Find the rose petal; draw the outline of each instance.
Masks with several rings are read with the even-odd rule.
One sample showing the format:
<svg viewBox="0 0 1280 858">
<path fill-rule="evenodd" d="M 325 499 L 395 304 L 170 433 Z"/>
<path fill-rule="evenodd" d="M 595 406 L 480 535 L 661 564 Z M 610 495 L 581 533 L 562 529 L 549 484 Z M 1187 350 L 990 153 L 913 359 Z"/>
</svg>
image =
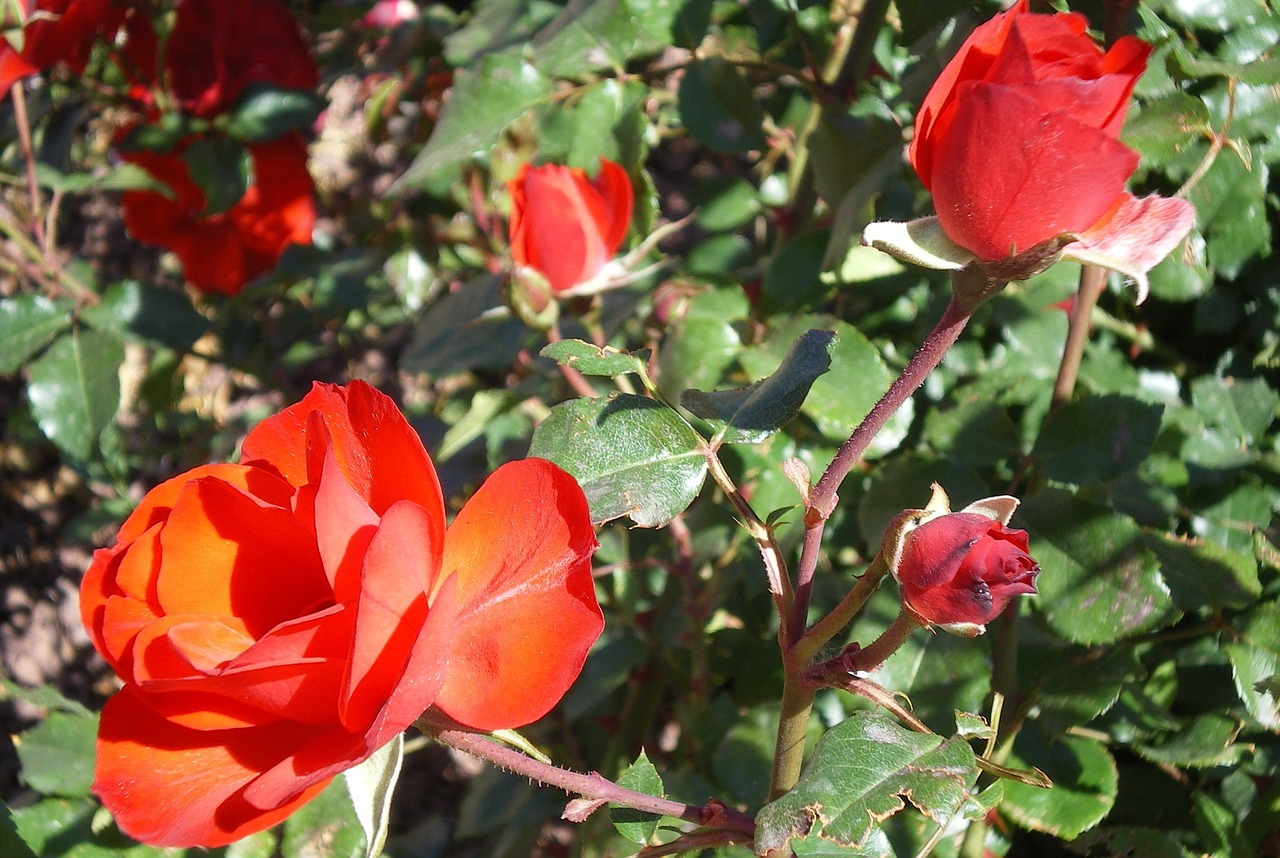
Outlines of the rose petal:
<svg viewBox="0 0 1280 858">
<path fill-rule="evenodd" d="M 625 238 L 629 228 L 633 206 L 633 192 L 630 180 L 625 170 L 615 162 L 601 158 L 599 172 L 592 184 L 603 202 L 603 216 L 598 222 L 606 260 L 615 254 Z"/>
<path fill-rule="evenodd" d="M 166 614 L 199 614 L 241 617 L 250 635 L 257 639 L 280 622 L 307 614 L 332 597 L 314 542 L 287 510 L 265 505 L 231 485 L 213 477 L 190 482 L 180 494 L 161 534 L 162 562 L 157 581 L 157 594 Z"/>
<path fill-rule="evenodd" d="M 1063 257 L 1112 269 L 1134 279 L 1138 290 L 1137 303 L 1142 303 L 1148 294 L 1147 273 L 1176 247 L 1186 236 L 1195 222 L 1195 209 L 1187 200 L 1154 196 L 1137 199 L 1127 193 L 1103 219 L 1080 235 L 1079 239 L 1063 247 Z"/>
<path fill-rule="evenodd" d="M 549 711 L 577 677 L 589 649 L 603 627 L 602 615 L 596 602 L 589 561 L 596 544 L 585 497 L 574 479 L 547 461 L 530 459 L 507 464 L 496 471 L 466 504 L 447 531 L 443 570 L 457 580 L 459 617 L 447 680 L 437 700 L 438 707 L 459 722 L 480 730 L 522 726 Z"/>
<path fill-rule="evenodd" d="M 126 833 L 138 840 L 157 846 L 221 846 L 281 821 L 325 787 L 325 782 L 312 784 L 289 803 L 268 809 L 254 807 L 244 800 L 241 792 L 261 772 L 274 766 L 323 733 L 288 722 L 214 732 L 189 730 L 161 717 L 141 702 L 133 689 L 127 687 L 109 700 L 101 716 L 93 789 Z"/>
<path fill-rule="evenodd" d="M 330 437 L 318 414 L 312 412 L 312 429 L 308 434 L 308 443 L 317 448 L 321 462 L 318 473 L 313 478 L 314 496 L 309 485 L 300 492 L 299 518 L 307 519 L 307 512 L 300 506 L 304 496 L 315 506 L 312 512 L 316 538 L 326 577 L 333 591 L 334 600 L 341 603 L 350 602 L 357 598 L 360 587 L 360 571 L 366 552 L 378 526 L 378 517 L 359 494 L 351 487 L 337 462 Z"/>
<path fill-rule="evenodd" d="M 591 188 L 583 172 L 556 165 L 546 165 L 524 173 L 524 199 L 521 233 L 524 237 L 521 253 L 512 255 L 517 263 L 535 268 L 545 276 L 554 292 L 566 291 L 594 274 L 607 259 L 599 233 L 599 223 L 604 217 L 604 208 L 595 194 L 593 210 L 582 190 Z"/>
</svg>

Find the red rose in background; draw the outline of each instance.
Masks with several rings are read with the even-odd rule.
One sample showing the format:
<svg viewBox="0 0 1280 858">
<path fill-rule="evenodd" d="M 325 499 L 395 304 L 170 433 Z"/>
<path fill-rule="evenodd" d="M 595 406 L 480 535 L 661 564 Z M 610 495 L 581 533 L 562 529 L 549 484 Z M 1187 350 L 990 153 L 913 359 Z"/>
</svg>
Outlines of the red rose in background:
<svg viewBox="0 0 1280 858">
<path fill-rule="evenodd" d="M 124 220 L 129 233 L 137 240 L 166 247 L 179 256 L 186 278 L 199 289 L 237 295 L 248 281 L 273 268 L 288 244 L 310 244 L 315 220 L 314 184 L 308 171 L 306 149 L 300 139 L 293 135 L 247 146 L 252 163 L 252 181 L 242 198 L 226 211 L 210 215 L 205 214 L 205 195 L 191 177 L 180 148 L 169 154 L 140 150 L 121 153 L 123 158 L 141 166 L 173 190 L 173 200 L 153 191 L 130 191 L 123 194 Z"/>
<path fill-rule="evenodd" d="M 512 204 L 509 228 L 511 255 L 515 265 L 534 269 L 545 277 L 553 294 L 564 293 L 596 277 L 620 247 L 629 227 L 633 203 L 633 191 L 626 171 L 619 165 L 602 157 L 598 176 L 593 181 L 581 170 L 551 164 L 535 167 L 525 164 L 508 184 Z"/>
<path fill-rule="evenodd" d="M 931 518 L 906 533 L 894 574 L 899 581 L 904 607 L 923 624 L 940 626 L 964 634 L 976 634 L 1002 611 L 1014 595 L 1035 593 L 1034 581 L 1039 569 L 1028 553 L 1028 539 L 1025 531 L 1010 529 L 987 514 L 961 511 Z"/>
<path fill-rule="evenodd" d="M 179 0 L 173 28 L 165 44 L 164 77 L 169 95 L 188 113 L 211 119 L 232 109 L 249 84 L 258 83 L 289 89 L 314 90 L 318 84 L 318 70 L 284 0 Z M 132 28 L 126 52 L 146 82 L 158 74 L 156 57 L 157 43 L 148 18 L 141 15 L 137 27 Z"/>
<path fill-rule="evenodd" d="M 128 834 L 147 843 L 178 846 L 221 845 L 284 819 L 338 774 L 364 760 L 432 706 L 466 726 L 482 731 L 523 726 L 548 712 L 574 680 L 602 626 L 589 564 L 596 542 L 585 498 L 575 480 L 547 461 L 533 459 L 507 464 L 489 478 L 446 530 L 443 500 L 433 466 L 416 433 L 388 398 L 360 381 L 344 387 L 317 384 L 303 400 L 261 423 L 244 441 L 242 463 L 202 466 L 152 489 L 121 528 L 114 547 L 97 551 L 80 590 L 82 618 L 95 646 L 125 683 L 101 714 L 94 789 Z"/>
<path fill-rule="evenodd" d="M 10 42 L 0 40 L 0 94 L 6 93 L 15 81 L 61 62 L 66 62 L 74 71 L 81 72 L 87 62 L 95 39 L 100 35 L 110 37 L 123 22 L 127 9 L 123 0 L 31 0 L 18 0 L 28 22 L 22 27 L 22 49 L 17 51 Z M 5 24 L 16 23 L 5 18 Z"/>
<path fill-rule="evenodd" d="M 985 261 L 1003 260 L 1066 234 L 1083 234 L 1128 199 L 1124 184 L 1137 167 L 1138 155 L 1117 140 L 1137 81 L 1144 70 L 1151 47 L 1131 36 L 1121 37 L 1105 54 L 1086 33 L 1086 19 L 1077 13 L 1030 14 L 1024 0 L 976 29 L 941 74 L 921 105 L 908 155 L 921 180 L 932 193 L 940 224 L 950 239 Z"/>
</svg>

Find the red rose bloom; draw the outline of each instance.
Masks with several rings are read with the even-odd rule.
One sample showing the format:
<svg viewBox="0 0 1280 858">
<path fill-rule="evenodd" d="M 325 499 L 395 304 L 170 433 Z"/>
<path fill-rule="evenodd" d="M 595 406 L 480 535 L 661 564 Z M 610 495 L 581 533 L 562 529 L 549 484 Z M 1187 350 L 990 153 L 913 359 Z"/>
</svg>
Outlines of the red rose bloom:
<svg viewBox="0 0 1280 858">
<path fill-rule="evenodd" d="M 315 220 L 314 185 L 307 168 L 306 148 L 297 137 L 292 135 L 247 146 L 252 162 L 252 180 L 241 199 L 224 212 L 205 214 L 205 195 L 193 181 L 179 149 L 167 154 L 138 150 L 122 153 L 123 158 L 139 165 L 170 187 L 175 197 L 170 199 L 155 191 L 128 191 L 122 199 L 126 228 L 135 240 L 170 248 L 181 261 L 186 279 L 199 289 L 231 295 L 238 294 L 249 280 L 272 269 L 289 244 L 310 244 Z"/>
<path fill-rule="evenodd" d="M 1026 531 L 1010 529 L 987 515 L 962 511 L 931 518 L 906 534 L 900 559 L 894 573 L 900 584 L 904 605 L 922 624 L 942 626 L 961 633 L 976 634 L 1002 611 L 1014 595 L 1035 593 L 1034 581 L 1039 569 L 1029 553 Z"/>
<path fill-rule="evenodd" d="M 461 724 L 483 731 L 521 726 L 544 715 L 572 684 L 603 625 L 589 566 L 595 539 L 585 498 L 575 480 L 550 463 L 534 459 L 507 464 L 489 478 L 446 530 L 442 495 L 432 464 L 414 431 L 388 398 L 360 381 L 344 387 L 317 384 L 302 401 L 263 421 L 244 441 L 242 463 L 201 466 L 153 489 L 121 528 L 114 547 L 97 551 L 81 587 L 81 616 L 96 648 L 123 680 L 123 689 L 108 701 L 100 721 L 94 789 L 125 832 L 146 843 L 174 846 L 219 846 L 279 822 L 315 795 L 337 774 L 362 762 L 433 706 Z"/>
<path fill-rule="evenodd" d="M 1130 200 L 1124 185 L 1138 165 L 1138 155 L 1117 140 L 1136 82 L 1144 70 L 1151 47 L 1131 36 L 1123 36 L 1105 54 L 1086 33 L 1086 19 L 1077 13 L 1030 14 L 1024 0 L 976 29 L 941 74 L 921 105 L 909 157 L 923 184 L 932 192 L 939 222 L 950 239 L 986 262 L 1008 259 L 1061 236 L 1082 234 Z"/>
<path fill-rule="evenodd" d="M 76 72 L 83 71 L 95 40 L 100 35 L 108 37 L 118 29 L 126 14 L 126 4 L 117 0 L 24 0 L 18 0 L 27 19 L 22 29 L 22 49 L 17 51 L 8 41 L 0 40 L 0 94 L 7 92 L 14 82 L 63 61 Z"/>
<path fill-rule="evenodd" d="M 314 90 L 318 84 L 318 71 L 295 21 L 283 0 L 178 0 L 173 28 L 166 41 L 164 52 L 164 77 L 169 96 L 184 110 L 199 117 L 212 118 L 232 110 L 248 85 L 258 83 L 286 89 Z M 136 26 L 131 26 L 126 52 L 144 83 L 150 83 L 158 74 L 156 55 L 158 44 L 147 16 L 137 16 Z"/>
<path fill-rule="evenodd" d="M 595 277 L 616 252 L 627 234 L 633 205 L 633 191 L 627 174 L 620 164 L 601 158 L 599 175 L 591 181 L 582 170 L 551 164 L 535 167 L 525 164 L 508 184 L 512 205 L 509 226 L 511 254 L 514 264 L 535 269 L 545 277 L 553 294 L 563 293 Z"/>
</svg>

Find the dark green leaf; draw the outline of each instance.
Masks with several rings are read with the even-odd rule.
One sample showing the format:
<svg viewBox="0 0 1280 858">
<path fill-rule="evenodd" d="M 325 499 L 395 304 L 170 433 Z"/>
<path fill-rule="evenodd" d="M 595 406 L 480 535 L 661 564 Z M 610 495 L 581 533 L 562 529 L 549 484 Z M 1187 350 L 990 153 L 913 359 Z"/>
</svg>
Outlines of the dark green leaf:
<svg viewBox="0 0 1280 858">
<path fill-rule="evenodd" d="M 759 301 L 760 309 L 766 316 L 807 309 L 823 303 L 833 290 L 832 286 L 824 282 L 820 277 L 830 236 L 825 232 L 806 232 L 787 242 L 771 260 L 762 283 Z"/>
<path fill-rule="evenodd" d="M 245 91 L 231 113 L 225 131 L 231 138 L 247 142 L 273 140 L 289 132 L 311 127 L 328 102 L 312 91 L 287 89 L 259 84 L 251 84 Z"/>
<path fill-rule="evenodd" d="M 1130 856 L 1134 858 L 1193 858 L 1192 854 L 1170 834 L 1155 829 L 1124 826 L 1110 826 L 1085 833 L 1066 845 L 1073 853 L 1084 856 L 1090 856 L 1103 854 L 1111 856 Z"/>
<path fill-rule="evenodd" d="M 632 55 L 640 33 L 640 25 L 626 0 L 569 0 L 559 15 L 536 34 L 533 40 L 535 63 L 539 70 L 552 77 L 572 77 L 594 69 L 621 69 Z"/>
<path fill-rule="evenodd" d="M 1191 612 L 1204 608 L 1246 608 L 1261 592 L 1257 564 L 1253 557 L 1213 543 L 1179 538 L 1164 533 L 1144 532 L 1143 541 L 1159 560 L 1161 574 L 1168 585 L 1174 602 L 1184 611 Z"/>
<path fill-rule="evenodd" d="M 1048 790 L 1010 780 L 1005 782 L 1005 801 L 1000 809 L 1020 826 L 1070 840 L 1097 824 L 1112 809 L 1118 788 L 1118 774 L 1115 761 L 1104 745 L 1093 739 L 1068 734 L 1047 745 L 1038 730 L 1025 728 L 1020 733 L 1009 765 L 1018 768 L 1040 768 L 1054 783 Z"/>
<path fill-rule="evenodd" d="M 616 805 L 610 805 L 610 815 L 615 827 L 627 840 L 639 844 L 647 844 L 655 834 L 661 817 L 659 816 Z M 659 797 L 665 797 L 661 776 L 642 750 L 636 761 L 622 773 L 616 781 L 619 786 L 648 795 Z"/>
<path fill-rule="evenodd" d="M 971 748 L 957 736 L 945 740 L 940 736 L 911 732 L 885 717 L 859 713 L 828 731 L 819 742 L 794 789 L 761 810 L 757 820 L 757 853 L 785 849 L 795 839 L 820 839 L 850 848 L 864 845 L 878 824 L 905 808 L 904 797 L 938 825 L 945 826 L 973 794 L 977 771 Z"/>
<path fill-rule="evenodd" d="M 1122 140 L 1141 155 L 1143 165 L 1148 167 L 1164 165 L 1175 159 L 1192 143 L 1202 139 L 1209 128 L 1209 112 L 1203 101 L 1184 92 L 1175 92 L 1143 105 L 1131 114 L 1124 127 Z"/>
<path fill-rule="evenodd" d="M 20 294 L 0 300 L 0 375 L 16 372 L 27 360 L 38 352 L 57 335 L 70 327 L 70 304 L 66 302 L 56 302 L 42 296 L 30 294 Z"/>
<path fill-rule="evenodd" d="M 1235 686 L 1249 716 L 1268 730 L 1280 729 L 1280 696 L 1269 680 L 1280 672 L 1280 606 L 1273 602 L 1264 602 L 1242 619 L 1237 639 L 1224 647 L 1230 661 Z"/>
<path fill-rule="evenodd" d="M 46 685 L 30 687 L 21 686 L 9 679 L 0 676 L 0 700 L 20 700 L 32 706 L 45 710 L 62 712 L 83 717 L 91 717 L 91 712 L 79 702 L 66 698 L 53 687 Z"/>
<path fill-rule="evenodd" d="M 443 297 L 433 304 L 416 326 L 401 361 L 401 368 L 413 372 L 446 375 L 469 369 L 499 369 L 509 365 L 521 348 L 526 331 L 524 326 L 502 307 L 500 292 L 502 278 L 496 275 L 483 275 Z"/>
<path fill-rule="evenodd" d="M 392 192 L 423 188 L 440 175 L 447 174 L 469 159 L 487 150 L 509 124 L 528 110 L 550 96 L 553 82 L 519 56 L 496 54 L 485 57 L 476 67 L 460 69 L 456 74 L 450 97 L 427 144 L 392 188 Z"/>
<path fill-rule="evenodd" d="M 644 375 L 647 371 L 649 350 L 641 350 L 635 353 L 621 351 L 607 346 L 602 348 L 580 340 L 561 340 L 545 346 L 540 353 L 562 365 L 573 368 L 586 375 L 613 377 L 628 374 Z"/>
<path fill-rule="evenodd" d="M 1280 396 L 1261 378 L 1245 379 L 1202 377 L 1196 379 L 1191 385 L 1193 407 L 1207 425 L 1220 427 L 1228 431 L 1241 446 L 1255 446 L 1275 418 Z"/>
<path fill-rule="evenodd" d="M 50 190 L 64 193 L 76 193 L 88 190 L 153 190 L 167 196 L 172 196 L 171 190 L 139 165 L 130 163 L 122 163 L 99 175 L 88 173 L 63 173 L 46 164 L 38 163 L 36 167 L 37 178 L 40 185 Z"/>
<path fill-rule="evenodd" d="M 1270 171 L 1265 162 L 1256 157 L 1248 168 L 1233 152 L 1223 150 L 1198 184 L 1191 189 L 1188 199 L 1195 205 L 1198 224 L 1206 237 L 1209 263 L 1223 276 L 1233 279 L 1249 260 L 1269 249 L 1271 236 L 1267 220 L 1266 191 Z"/>
<path fill-rule="evenodd" d="M 239 142 L 225 138 L 208 137 L 196 139 L 183 150 L 182 159 L 187 167 L 192 180 L 204 194 L 205 199 L 204 216 L 210 216 L 225 212 L 241 200 L 250 183 L 251 177 L 251 163 L 248 152 Z"/>
<path fill-rule="evenodd" d="M 21 734 L 15 745 L 22 767 L 22 775 L 27 784 L 42 794 L 75 798 L 88 795 L 94 776 L 95 745 L 98 721 L 96 717 L 77 715 L 54 711 L 42 722 Z"/>
<path fill-rule="evenodd" d="M 750 306 L 740 288 L 734 286 L 700 293 L 689 300 L 688 306 L 680 320 L 668 334 L 659 353 L 659 368 L 658 383 L 665 395 L 674 400 L 683 389 L 694 388 L 703 389 L 715 387 L 720 383 L 724 372 L 735 359 L 742 346 L 736 324 L 747 318 Z"/>
<path fill-rule="evenodd" d="M 750 84 L 734 64 L 718 55 L 696 60 L 687 66 L 679 87 L 680 116 L 684 125 L 694 137 L 713 150 L 729 153 L 739 153 L 763 148 L 767 145 L 762 130 L 764 116 Z"/>
<path fill-rule="evenodd" d="M 28 392 L 32 412 L 42 432 L 77 461 L 87 461 L 95 454 L 100 434 L 112 421 L 119 404 L 120 386 L 118 371 L 124 357 L 124 349 L 120 341 L 106 332 L 89 330 L 74 330 L 68 335 L 60 338 L 39 358 L 30 365 Z"/>
<path fill-rule="evenodd" d="M 559 404 L 534 432 L 529 455 L 550 460 L 575 476 L 587 497 L 594 522 L 604 522 L 626 515 L 641 527 L 660 527 L 691 504 L 701 488 L 708 465 L 700 449 L 701 439 L 674 411 L 652 400 L 632 395 L 616 395 L 607 399 L 579 400 Z"/>
<path fill-rule="evenodd" d="M 1163 406 L 1120 395 L 1105 395 L 1077 400 L 1050 414 L 1042 427 L 1033 451 L 1038 468 L 1049 478 L 1082 485 L 1113 479 L 1135 469 L 1150 452 L 1160 427 Z"/>
<path fill-rule="evenodd" d="M 710 20 L 712 0 L 630 0 L 629 4 L 640 26 L 642 46 L 661 47 L 671 45 L 686 48 L 695 48 L 706 35 Z"/>
<path fill-rule="evenodd" d="M 1019 509 L 1014 522 L 1030 531 L 1030 551 L 1042 569 L 1036 583 L 1039 591 L 1037 602 L 1054 631 L 1071 642 L 1082 644 L 1111 643 L 1131 635 L 1158 628 L 1176 619 L 1178 615 L 1162 578 L 1156 558 L 1143 544 L 1141 531 L 1132 520 L 1107 508 L 1084 503 L 1061 491 L 1047 491 L 1030 498 Z"/>
<path fill-rule="evenodd" d="M 210 330 L 210 322 L 195 309 L 186 293 L 135 281 L 126 281 L 110 286 L 99 303 L 86 307 L 81 317 L 94 328 L 109 331 L 124 337 L 135 337 L 165 345 L 181 351 L 189 349 Z"/>
<path fill-rule="evenodd" d="M 18 833 L 11 811 L 6 804 L 0 803 L 0 853 L 11 858 L 37 858 L 36 854 L 31 849 L 22 839 Z"/>
<path fill-rule="evenodd" d="M 1021 451 L 1018 431 L 1007 409 L 987 400 L 973 399 L 948 409 L 932 409 L 925 415 L 925 438 L 935 450 L 959 461 L 977 466 L 991 465 L 1018 455 Z"/>
<path fill-rule="evenodd" d="M 1135 750 L 1144 758 L 1161 765 L 1201 768 L 1235 765 L 1250 749 L 1234 742 L 1242 727 L 1238 720 L 1221 714 L 1210 714 L 1197 717 L 1162 744 L 1141 743 L 1135 746 Z"/>
<path fill-rule="evenodd" d="M 684 391 L 680 403 L 697 416 L 725 424 L 718 434 L 728 443 L 759 443 L 796 417 L 815 380 L 829 369 L 836 336 L 832 331 L 809 330 L 796 340 L 775 372 L 767 378 L 739 390 L 708 393 L 696 390 Z"/>
</svg>

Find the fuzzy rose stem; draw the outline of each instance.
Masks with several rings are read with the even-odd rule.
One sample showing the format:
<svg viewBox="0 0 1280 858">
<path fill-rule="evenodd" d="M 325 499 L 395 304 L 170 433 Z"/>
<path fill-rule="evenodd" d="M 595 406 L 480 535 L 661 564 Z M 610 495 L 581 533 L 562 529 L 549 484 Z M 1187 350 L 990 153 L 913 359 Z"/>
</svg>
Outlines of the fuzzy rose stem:
<svg viewBox="0 0 1280 858">
<path fill-rule="evenodd" d="M 515 749 L 478 734 L 460 730 L 436 730 L 427 723 L 427 732 L 442 743 L 504 769 L 595 802 L 615 804 L 658 815 L 679 818 L 705 826 L 741 832 L 753 837 L 755 828 L 754 819 L 714 800 L 705 806 L 689 805 L 626 789 L 596 773 L 582 774 L 534 759 Z"/>
</svg>

